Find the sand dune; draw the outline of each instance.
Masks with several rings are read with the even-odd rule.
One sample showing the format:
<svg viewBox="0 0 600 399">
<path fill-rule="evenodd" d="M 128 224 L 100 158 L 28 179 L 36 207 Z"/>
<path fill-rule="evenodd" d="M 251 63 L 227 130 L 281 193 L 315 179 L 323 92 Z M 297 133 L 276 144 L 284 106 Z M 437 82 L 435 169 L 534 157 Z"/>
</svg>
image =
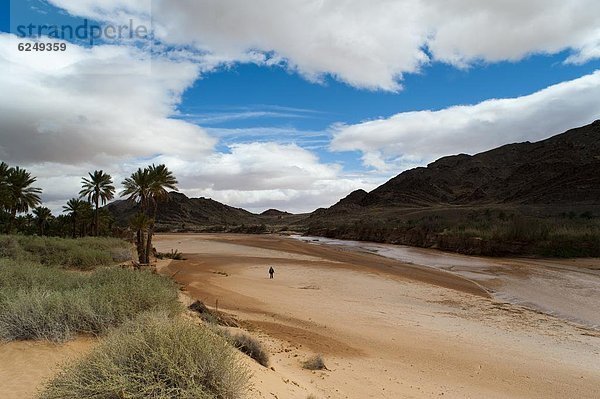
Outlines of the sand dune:
<svg viewBox="0 0 600 399">
<path fill-rule="evenodd" d="M 185 285 L 192 296 L 236 314 L 268 345 L 273 354 L 274 371 L 257 366 L 256 387 L 251 397 L 305 398 L 309 392 L 324 398 L 424 398 L 438 397 L 463 398 L 600 398 L 600 338 L 597 332 L 520 306 L 502 303 L 491 299 L 481 287 L 466 279 L 443 271 L 428 270 L 371 254 L 309 244 L 275 236 L 207 235 L 162 235 L 157 240 L 158 250 L 177 249 L 187 254 L 187 261 L 172 262 L 164 271 Z M 301 361 L 314 353 L 323 353 L 329 371 L 310 372 L 301 368 Z M 271 265 L 276 269 L 275 279 L 268 280 L 267 269 Z"/>
</svg>

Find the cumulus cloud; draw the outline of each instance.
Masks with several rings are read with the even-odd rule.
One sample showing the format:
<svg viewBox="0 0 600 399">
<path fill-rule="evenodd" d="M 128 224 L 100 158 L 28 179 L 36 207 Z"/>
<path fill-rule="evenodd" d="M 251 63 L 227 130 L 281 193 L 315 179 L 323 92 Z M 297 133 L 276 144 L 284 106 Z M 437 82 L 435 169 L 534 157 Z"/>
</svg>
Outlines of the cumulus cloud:
<svg viewBox="0 0 600 399">
<path fill-rule="evenodd" d="M 600 27 L 596 16 L 600 14 L 600 2 L 593 0 L 531 0 L 527 1 L 507 0 L 474 1 L 470 0 L 256 0 L 199 0 L 112 0 L 100 2 L 96 0 L 49 0 L 54 4 L 72 13 L 97 19 L 117 21 L 132 17 L 143 20 L 151 15 L 157 37 L 166 43 L 192 46 L 217 62 L 236 62 L 281 63 L 312 80 L 319 80 L 327 74 L 354 86 L 372 89 L 399 90 L 402 74 L 418 72 L 422 66 L 436 60 L 463 67 L 477 61 L 492 62 L 504 60 L 517 60 L 534 53 L 554 53 L 570 49 L 569 62 L 583 62 L 600 56 Z"/>
<path fill-rule="evenodd" d="M 273 207 L 278 207 L 295 212 L 304 212 L 311 211 L 318 207 L 331 205 L 351 191 L 360 188 L 371 189 L 384 182 L 384 177 L 353 176 L 345 174 L 339 164 L 323 164 L 315 154 L 295 144 L 282 144 L 271 142 L 253 142 L 231 145 L 228 152 L 213 154 L 205 158 L 195 161 L 165 156 L 157 158 L 155 162 L 163 162 L 169 165 L 178 177 L 182 191 L 190 195 L 210 197 L 222 202 L 256 211 L 260 211 Z"/>
<path fill-rule="evenodd" d="M 354 125 L 339 124 L 332 127 L 333 138 L 330 148 L 335 151 L 361 151 L 366 165 L 385 171 L 391 167 L 406 169 L 407 164 L 422 164 L 441 156 L 459 153 L 475 153 L 508 143 L 540 140 L 578 125 L 600 118 L 600 70 L 580 78 L 554 85 L 530 95 L 514 98 L 489 100 L 473 105 L 455 106 L 437 111 L 404 112 L 385 119 L 378 119 Z"/>
<path fill-rule="evenodd" d="M 179 155 L 205 154 L 211 152 L 216 140 L 199 127 L 171 117 L 175 112 L 183 91 L 197 79 L 198 73 L 196 66 L 188 62 L 174 62 L 167 59 L 148 59 L 145 54 L 132 47 L 101 46 L 83 48 L 70 43 L 66 52 L 19 52 L 11 34 L 0 34 L 0 68 L 8 73 L 0 74 L 0 87 L 3 94 L 0 98 L 2 135 L 0 135 L 0 156 L 7 161 L 79 163 L 89 161 L 103 164 L 122 157 L 150 157 L 166 151 Z"/>
</svg>

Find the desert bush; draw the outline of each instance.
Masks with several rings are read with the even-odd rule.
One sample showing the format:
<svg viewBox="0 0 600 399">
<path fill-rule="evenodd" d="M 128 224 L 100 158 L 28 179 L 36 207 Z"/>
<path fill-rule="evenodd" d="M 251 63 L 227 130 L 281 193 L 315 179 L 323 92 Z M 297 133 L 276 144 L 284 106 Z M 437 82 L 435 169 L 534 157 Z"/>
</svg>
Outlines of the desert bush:
<svg viewBox="0 0 600 399">
<path fill-rule="evenodd" d="M 315 355 L 302 363 L 303 368 L 309 370 L 325 370 L 327 369 L 325 365 L 324 361 L 321 355 Z"/>
<path fill-rule="evenodd" d="M 123 398 L 138 399 L 146 398 L 233 399 L 243 397 L 249 380 L 249 373 L 239 361 L 233 349 L 224 339 L 208 330 L 181 319 L 171 319 L 164 314 L 143 314 L 109 334 L 92 353 L 69 365 L 48 383 L 40 395 L 40 399 L 68 399 L 89 398 L 104 399 Z"/>
<path fill-rule="evenodd" d="M 183 254 L 176 249 L 171 249 L 170 252 L 160 253 L 162 252 L 157 253 L 157 257 L 158 259 L 162 259 L 166 258 L 167 259 L 180 260 L 184 260 Z"/>
<path fill-rule="evenodd" d="M 173 282 L 163 277 L 147 272 L 137 272 L 115 268 L 104 268 L 85 274 L 28 263 L 0 260 L 0 340 L 8 341 L 12 340 L 45 339 L 55 341 L 64 341 L 79 333 L 102 334 L 109 329 L 137 316 L 141 311 L 160 310 L 175 313 L 181 309 L 177 299 L 177 290 Z"/>
<path fill-rule="evenodd" d="M 215 310 L 211 310 L 201 301 L 197 300 L 187 307 L 198 315 L 204 322 L 215 326 L 240 327 L 240 324 L 236 317 L 230 314 L 229 314 Z"/>
<path fill-rule="evenodd" d="M 309 226 L 307 234 L 334 238 L 382 242 L 423 247 L 433 247 L 444 250 L 477 255 L 499 256 L 530 255 L 560 257 L 600 257 L 600 218 L 591 211 L 577 213 L 573 211 L 555 216 L 523 213 L 516 209 L 509 212 L 502 209 L 476 209 L 463 214 L 457 209 L 442 216 L 433 215 L 416 218 L 404 216 L 396 219 L 389 217 L 385 220 L 377 215 L 351 222 L 340 218 L 326 224 L 313 223 Z"/>
<path fill-rule="evenodd" d="M 77 239 L 67 239 L 52 237 L 18 236 L 0 236 L 0 257 L 21 261 L 33 261 L 46 265 L 85 270 L 90 270 L 98 266 L 104 266 L 126 261 L 131 259 L 130 244 L 120 239 L 97 237 L 88 237 Z"/>
<path fill-rule="evenodd" d="M 266 368 L 269 364 L 269 355 L 267 351 L 263 345 L 256 339 L 246 334 L 237 334 L 233 336 L 232 345 L 253 359 Z"/>
<path fill-rule="evenodd" d="M 246 334 L 242 333 L 235 334 L 233 335 L 226 331 L 221 329 L 221 335 L 225 337 L 233 346 L 265 367 L 269 366 L 269 354 L 263 345 L 256 339 Z"/>
</svg>

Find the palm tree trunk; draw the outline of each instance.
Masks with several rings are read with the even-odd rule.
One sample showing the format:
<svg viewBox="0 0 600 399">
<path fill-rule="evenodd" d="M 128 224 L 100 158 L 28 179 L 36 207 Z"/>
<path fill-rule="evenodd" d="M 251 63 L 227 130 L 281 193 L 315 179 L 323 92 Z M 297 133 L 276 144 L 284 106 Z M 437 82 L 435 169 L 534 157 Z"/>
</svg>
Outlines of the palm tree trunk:
<svg viewBox="0 0 600 399">
<path fill-rule="evenodd" d="M 152 241 L 154 230 L 154 221 L 156 216 L 157 210 L 157 206 L 156 202 L 154 202 L 153 207 L 151 218 L 148 228 L 148 234 L 146 244 L 146 264 L 150 264 L 150 257 L 153 251 Z"/>
<path fill-rule="evenodd" d="M 16 207 L 11 208 L 11 212 L 8 225 L 6 233 L 9 234 L 10 234 L 12 230 L 13 224 L 16 218 Z"/>
<path fill-rule="evenodd" d="M 147 236 L 145 246 L 146 244 L 145 255 L 145 262 L 146 264 L 150 264 L 150 256 L 152 252 L 152 237 L 154 228 L 152 223 L 148 228 Z"/>
<path fill-rule="evenodd" d="M 77 220 L 74 215 L 73 217 L 73 221 L 72 232 L 72 237 L 73 239 L 76 238 L 77 221 Z"/>
<path fill-rule="evenodd" d="M 146 262 L 145 245 L 144 238 L 144 234 L 142 229 L 138 229 L 136 235 L 136 247 L 138 254 L 138 259 L 140 264 L 145 264 Z"/>
<path fill-rule="evenodd" d="M 99 199 L 100 198 L 96 197 L 95 202 L 94 225 L 94 236 L 98 236 L 99 232 L 98 214 L 99 208 Z"/>
</svg>

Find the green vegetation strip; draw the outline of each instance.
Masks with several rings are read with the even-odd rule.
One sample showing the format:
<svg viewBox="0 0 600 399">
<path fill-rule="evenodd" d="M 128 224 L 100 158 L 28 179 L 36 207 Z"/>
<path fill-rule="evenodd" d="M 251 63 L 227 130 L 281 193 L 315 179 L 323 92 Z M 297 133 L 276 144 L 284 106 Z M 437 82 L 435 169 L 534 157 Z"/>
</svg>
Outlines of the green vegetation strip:
<svg viewBox="0 0 600 399">
<path fill-rule="evenodd" d="M 54 341 L 64 341 L 79 333 L 100 334 L 104 333 L 109 329 L 137 316 L 141 311 L 160 310 L 175 313 L 180 309 L 176 288 L 170 280 L 147 272 L 136 272 L 115 268 L 105 268 L 86 274 L 42 266 L 32 263 L 19 263 L 9 260 L 0 260 L 0 339 L 6 341 L 15 340 L 44 339 Z"/>
<path fill-rule="evenodd" d="M 110 265 L 131 260 L 131 245 L 125 241 L 114 238 L 95 238 L 89 237 L 78 239 L 71 239 L 10 235 L 0 235 L 0 258 L 7 258 L 17 261 L 27 261 L 39 263 L 43 265 L 53 266 L 83 270 L 90 270 L 96 267 Z"/>
</svg>

